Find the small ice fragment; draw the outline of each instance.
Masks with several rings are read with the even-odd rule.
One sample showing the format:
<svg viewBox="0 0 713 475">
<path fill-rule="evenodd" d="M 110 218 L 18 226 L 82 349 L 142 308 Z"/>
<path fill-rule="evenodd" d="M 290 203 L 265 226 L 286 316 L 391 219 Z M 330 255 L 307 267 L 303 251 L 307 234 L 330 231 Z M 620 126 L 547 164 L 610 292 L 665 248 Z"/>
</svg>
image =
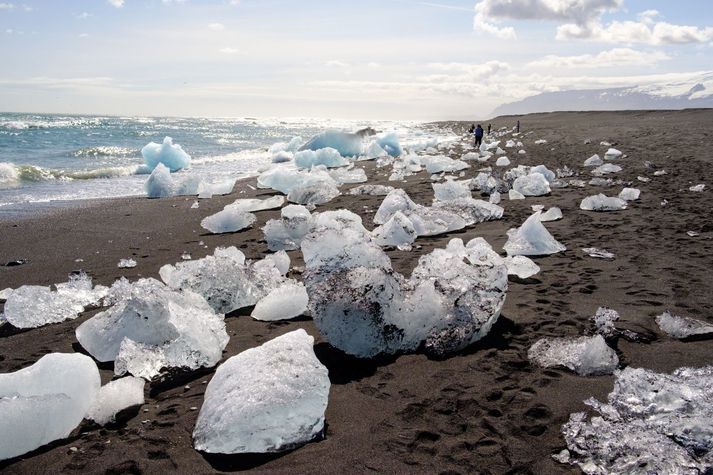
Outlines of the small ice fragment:
<svg viewBox="0 0 713 475">
<path fill-rule="evenodd" d="M 316 358 L 313 348 L 314 339 L 303 330 L 299 329 L 271 340 L 258 347 L 250 349 L 230 358 L 220 366 L 206 388 L 204 402 L 197 419 L 193 434 L 194 447 L 200 451 L 210 453 L 268 453 L 285 451 L 302 445 L 314 439 L 323 431 L 330 384 L 327 368 Z"/>
<path fill-rule="evenodd" d="M 191 209 L 195 209 L 199 208 L 199 203 L 198 201 L 194 201 L 192 205 L 191 204 Z"/>
<path fill-rule="evenodd" d="M 690 237 L 696 237 L 700 236 L 700 233 L 693 231 L 687 231 L 686 235 L 687 234 Z"/>
<path fill-rule="evenodd" d="M 555 221 L 563 218 L 562 210 L 558 207 L 551 207 L 545 213 L 541 214 L 540 219 L 541 222 Z"/>
<path fill-rule="evenodd" d="M 236 232 L 252 225 L 257 219 L 255 215 L 227 205 L 222 211 L 204 218 L 201 222 L 201 227 L 215 234 Z"/>
<path fill-rule="evenodd" d="M 654 172 L 654 176 L 662 176 L 667 174 L 666 170 L 659 170 Z"/>
<path fill-rule="evenodd" d="M 508 240 L 503 248 L 509 256 L 521 255 L 530 256 L 544 255 L 551 254 L 566 250 L 566 247 L 557 241 L 542 224 L 540 220 L 541 212 L 537 211 L 524 222 L 522 226 L 514 230 L 508 231 Z"/>
<path fill-rule="evenodd" d="M 650 178 L 641 176 L 637 176 L 637 180 L 644 183 L 650 182 L 651 180 Z"/>
<path fill-rule="evenodd" d="M 608 174 L 620 172 L 623 168 L 620 166 L 609 163 L 604 164 L 597 167 L 591 171 L 592 175 L 598 176 L 602 176 Z"/>
<path fill-rule="evenodd" d="M 413 223 L 410 219 L 401 212 L 399 210 L 391 216 L 387 222 L 373 230 L 372 235 L 376 243 L 382 246 L 392 246 L 396 247 L 403 246 L 407 246 L 413 243 L 417 237 L 417 233 Z"/>
<path fill-rule="evenodd" d="M 703 192 L 706 186 L 705 184 L 697 184 L 699 185 L 691 186 L 689 189 L 689 191 L 696 192 Z"/>
<path fill-rule="evenodd" d="M 184 260 L 191 260 L 192 258 L 191 254 L 186 252 L 185 252 L 181 255 L 181 259 Z"/>
<path fill-rule="evenodd" d="M 612 160 L 617 159 L 622 157 L 622 152 L 618 150 L 613 148 L 609 148 L 603 157 L 607 160 Z"/>
<path fill-rule="evenodd" d="M 498 166 L 509 166 L 511 163 L 509 159 L 505 156 L 502 156 L 498 158 L 495 165 Z"/>
<path fill-rule="evenodd" d="M 612 309 L 605 307 L 599 307 L 592 319 L 594 323 L 597 333 L 601 335 L 605 338 L 608 338 L 614 335 L 616 330 L 614 323 L 616 321 L 620 318 L 618 312 Z"/>
<path fill-rule="evenodd" d="M 265 259 L 271 260 L 282 276 L 287 274 L 290 268 L 291 260 L 287 253 L 283 249 L 277 252 L 266 256 Z"/>
<path fill-rule="evenodd" d="M 521 279 L 526 279 L 540 272 L 540 267 L 527 257 L 518 254 L 517 256 L 507 257 L 503 259 L 508 269 L 508 275 L 515 275 Z"/>
<path fill-rule="evenodd" d="M 600 144 L 601 146 L 610 147 L 611 145 L 611 143 L 606 141 L 601 141 Z"/>
<path fill-rule="evenodd" d="M 288 281 L 273 290 L 259 301 L 257 303 L 251 314 L 252 318 L 263 321 L 275 321 L 292 319 L 305 313 L 308 305 L 308 296 L 304 284 L 300 282 Z"/>
<path fill-rule="evenodd" d="M 133 268 L 137 266 L 137 262 L 133 259 L 129 258 L 130 259 L 120 259 L 120 260 L 117 265 L 118 268 Z"/>
<path fill-rule="evenodd" d="M 539 139 L 534 142 L 537 145 L 547 144 L 547 140 L 543 139 Z"/>
<path fill-rule="evenodd" d="M 512 189 L 518 192 L 524 196 L 541 196 L 549 194 L 551 191 L 549 182 L 543 174 L 535 172 L 528 175 L 520 176 L 513 182 Z"/>
<path fill-rule="evenodd" d="M 663 331 L 670 336 L 677 339 L 682 339 L 699 335 L 705 335 L 713 333 L 713 324 L 700 320 L 689 317 L 677 316 L 667 311 L 655 318 L 656 322 Z"/>
<path fill-rule="evenodd" d="M 598 154 L 594 154 L 583 163 L 584 167 L 598 166 L 602 165 L 604 163 L 603 161 Z"/>
<path fill-rule="evenodd" d="M 583 376 L 607 374 L 612 374 L 617 368 L 619 361 L 615 351 L 608 346 L 600 334 L 592 337 L 566 338 L 544 338 L 537 341 L 528 351 L 528 358 L 540 366 L 546 368 L 563 366 Z"/>
<path fill-rule="evenodd" d="M 620 193 L 618 197 L 623 200 L 627 201 L 631 201 L 638 200 L 640 195 L 640 190 L 635 188 L 628 188 L 628 187 L 623 189 Z"/>
<path fill-rule="evenodd" d="M 14 290 L 13 289 L 8 287 L 0 291 L 0 300 L 7 300 L 12 292 Z"/>
<path fill-rule="evenodd" d="M 500 203 L 501 201 L 501 194 L 497 191 L 492 192 L 489 197 L 489 202 L 496 205 Z"/>
<path fill-rule="evenodd" d="M 129 376 L 117 380 L 111 381 L 100 388 L 97 396 L 87 413 L 85 418 L 92 420 L 100 425 L 106 425 L 107 423 L 114 422 L 117 413 L 127 408 L 144 404 L 144 391 L 145 381 L 141 378 Z"/>
<path fill-rule="evenodd" d="M 509 189 L 508 196 L 509 200 L 520 200 L 525 199 L 525 196 L 521 193 L 515 190 L 511 189 L 510 191 Z"/>
<path fill-rule="evenodd" d="M 603 194 L 597 194 L 599 195 L 590 196 L 583 199 L 580 205 L 581 210 L 606 212 L 604 211 L 615 211 L 627 209 L 627 202 L 621 198 L 615 197 L 608 197 Z"/>
<path fill-rule="evenodd" d="M 601 248 L 592 247 L 590 248 L 583 248 L 581 249 L 583 252 L 591 257 L 605 259 L 614 259 L 616 255 Z"/>
</svg>

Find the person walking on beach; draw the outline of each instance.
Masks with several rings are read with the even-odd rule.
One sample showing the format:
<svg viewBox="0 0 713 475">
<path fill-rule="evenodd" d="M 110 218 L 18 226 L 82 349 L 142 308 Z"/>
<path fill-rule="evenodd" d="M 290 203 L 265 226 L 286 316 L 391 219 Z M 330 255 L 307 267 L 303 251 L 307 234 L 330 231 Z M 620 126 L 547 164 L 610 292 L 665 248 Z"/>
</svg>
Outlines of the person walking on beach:
<svg viewBox="0 0 713 475">
<path fill-rule="evenodd" d="M 468 132 L 469 134 L 473 134 L 475 129 L 475 124 L 472 124 L 469 129 Z"/>
<path fill-rule="evenodd" d="M 487 134 L 490 135 L 491 133 L 491 128 L 492 126 L 489 122 L 488 127 L 488 129 Z"/>
<path fill-rule="evenodd" d="M 476 148 L 480 146 L 481 145 L 484 132 L 480 124 L 478 124 L 474 131 L 475 139 L 474 144 Z"/>
<path fill-rule="evenodd" d="M 520 122 L 521 121 L 517 120 L 516 128 L 516 132 L 519 133 L 520 131 Z"/>
</svg>

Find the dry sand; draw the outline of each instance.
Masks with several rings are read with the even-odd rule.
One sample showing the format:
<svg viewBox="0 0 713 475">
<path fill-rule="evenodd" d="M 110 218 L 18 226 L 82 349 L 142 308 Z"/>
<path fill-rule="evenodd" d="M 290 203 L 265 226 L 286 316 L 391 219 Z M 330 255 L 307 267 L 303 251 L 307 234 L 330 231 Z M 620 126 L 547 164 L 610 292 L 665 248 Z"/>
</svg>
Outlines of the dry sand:
<svg viewBox="0 0 713 475">
<path fill-rule="evenodd" d="M 325 344 L 309 319 L 273 324 L 254 321 L 244 312 L 226 317 L 230 341 L 223 356 L 227 358 L 291 330 L 304 328 L 317 339 L 316 354 L 330 370 L 331 386 L 325 439 L 284 454 L 268 456 L 206 456 L 192 449 L 191 434 L 212 369 L 148 384 L 146 404 L 115 426 L 102 429 L 83 424 L 70 437 L 0 465 L 3 473 L 205 473 L 247 470 L 257 473 L 578 473 L 576 469 L 555 463 L 550 456 L 565 447 L 559 430 L 571 412 L 586 410 L 583 400 L 592 396 L 603 399 L 612 388 L 613 376 L 579 377 L 563 369 L 543 370 L 528 363 L 526 349 L 543 336 L 576 336 L 592 329 L 589 320 L 599 306 L 607 305 L 621 313 L 620 327 L 648 335 L 650 343 L 617 342 L 621 364 L 667 372 L 679 367 L 713 364 L 713 346 L 710 341 L 678 342 L 661 333 L 653 317 L 667 310 L 713 322 L 713 296 L 710 280 L 713 258 L 711 199 L 713 158 L 710 151 L 713 110 L 677 112 L 615 112 L 538 114 L 521 117 L 527 155 L 508 154 L 514 164 L 545 165 L 553 169 L 567 164 L 588 181 L 590 174 L 581 164 L 589 156 L 607 150 L 598 143 L 605 139 L 628 155 L 616 177 L 629 181 L 643 193 L 626 211 L 607 213 L 583 212 L 578 207 L 582 197 L 600 192 L 616 196 L 622 187 L 554 189 L 550 196 L 502 203 L 506 211 L 504 220 L 472 226 L 464 231 L 416 241 L 421 247 L 410 252 L 388 251 L 396 269 L 409 274 L 419 256 L 455 237 L 467 240 L 481 235 L 500 251 L 508 228 L 518 226 L 531 214 L 530 205 L 561 206 L 565 219 L 545 225 L 568 251 L 535 260 L 542 272 L 527 281 L 512 281 L 502 315 L 486 339 L 459 354 L 440 361 L 418 354 L 367 361 L 351 358 Z M 0 262 L 24 258 L 30 262 L 18 267 L 0 267 L 0 288 L 63 282 L 71 270 L 84 269 L 99 283 L 109 285 L 118 277 L 156 277 L 161 264 L 179 262 L 184 251 L 199 259 L 218 246 L 236 245 L 251 259 L 267 252 L 260 227 L 278 211 L 259 212 L 253 229 L 229 235 L 209 235 L 199 226 L 200 220 L 237 198 L 271 194 L 251 189 L 249 180 L 238 183 L 233 195 L 200 201 L 200 209 L 189 209 L 194 199 L 176 198 L 157 200 L 134 198 L 90 202 L 33 216 L 0 220 Z M 0 327 L 0 373 L 29 366 L 45 353 L 81 351 L 73 331 L 96 310 L 74 320 L 24 332 Z M 382 198 L 341 196 L 318 210 L 346 208 L 360 214 L 368 228 Z M 428 205 L 434 195 L 426 172 L 408 178 L 402 186 L 415 201 Z M 583 255 L 582 247 L 601 247 L 617 254 L 608 262 Z M 384 170 L 365 164 L 371 183 L 387 183 Z M 130 256 L 138 261 L 136 269 L 119 269 L 116 262 Z M 669 174 L 657 177 L 643 166 L 647 159 Z M 493 127 L 512 126 L 516 118 L 492 119 Z M 112 366 L 101 365 L 102 382 L 112 379 Z M 689 192 L 689 186 L 707 182 L 704 193 Z M 468 124 L 449 123 L 433 125 L 464 130 Z M 294 265 L 303 265 L 299 251 L 290 253 Z M 651 183 L 637 183 L 637 174 L 652 177 Z M 546 145 L 533 145 L 539 137 L 548 140 Z M 686 236 L 688 230 L 702 233 L 697 237 Z M 465 176 L 476 176 L 476 165 Z"/>
</svg>

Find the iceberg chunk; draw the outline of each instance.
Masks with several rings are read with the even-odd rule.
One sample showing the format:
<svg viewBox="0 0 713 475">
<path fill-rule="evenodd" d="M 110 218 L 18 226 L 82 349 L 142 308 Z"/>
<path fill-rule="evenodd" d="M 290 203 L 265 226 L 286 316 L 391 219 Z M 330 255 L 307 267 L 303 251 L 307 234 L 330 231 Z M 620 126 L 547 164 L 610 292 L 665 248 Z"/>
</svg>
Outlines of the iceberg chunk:
<svg viewBox="0 0 713 475">
<path fill-rule="evenodd" d="M 689 189 L 689 191 L 696 192 L 703 192 L 706 186 L 705 184 L 697 184 L 699 185 L 691 186 Z"/>
<path fill-rule="evenodd" d="M 116 415 L 121 411 L 127 408 L 144 404 L 144 391 L 145 381 L 141 378 L 129 376 L 117 380 L 111 381 L 99 389 L 98 394 L 92 405 L 84 418 L 95 421 L 98 425 L 105 425 L 115 421 Z"/>
<path fill-rule="evenodd" d="M 306 312 L 308 304 L 308 296 L 304 286 L 301 282 L 292 281 L 288 281 L 273 290 L 260 300 L 257 303 L 251 315 L 252 318 L 263 321 L 274 321 L 291 319 L 300 316 Z"/>
<path fill-rule="evenodd" d="M 515 275 L 521 279 L 526 279 L 535 275 L 540 272 L 540 267 L 527 257 L 518 254 L 517 256 L 507 257 L 503 259 L 507 267 L 509 275 Z"/>
<path fill-rule="evenodd" d="M 349 165 L 352 162 L 342 157 L 338 150 L 330 147 L 326 147 L 315 151 L 311 150 L 305 150 L 295 153 L 294 158 L 295 163 L 298 167 L 308 169 L 314 166 L 323 165 L 329 168 Z"/>
<path fill-rule="evenodd" d="M 603 194 L 597 194 L 599 195 L 590 196 L 583 199 L 580 205 L 580 209 L 591 211 L 612 211 L 623 210 L 627 208 L 627 201 L 617 197 L 608 197 Z"/>
<path fill-rule="evenodd" d="M 130 293 L 112 307 L 96 315 L 79 326 L 76 331 L 77 340 L 99 362 L 115 361 L 115 374 L 123 374 L 128 371 L 135 376 L 150 379 L 159 374 L 161 367 L 182 367 L 194 369 L 213 366 L 219 361 L 229 338 L 226 332 L 222 313 L 217 315 L 200 295 L 190 292 L 175 292 L 154 279 L 140 279 L 131 286 Z"/>
<path fill-rule="evenodd" d="M 360 157 L 359 160 L 373 160 L 385 157 L 389 155 L 377 142 L 372 142 L 367 148 L 363 156 Z"/>
<path fill-rule="evenodd" d="M 341 194 L 336 185 L 328 182 L 305 184 L 291 189 L 287 196 L 289 202 L 313 207 L 330 201 Z"/>
<path fill-rule="evenodd" d="M 537 211 L 526 220 L 521 227 L 508 232 L 508 240 L 503 248 L 507 252 L 508 256 L 514 256 L 519 255 L 532 256 L 552 254 L 566 250 L 566 247 L 557 241 L 542 224 L 540 219 L 541 211 Z"/>
<path fill-rule="evenodd" d="M 394 187 L 381 185 L 361 185 L 350 189 L 347 194 L 352 195 L 362 195 L 383 196 L 387 195 L 394 190 Z"/>
<path fill-rule="evenodd" d="M 276 338 L 258 347 L 250 349 L 230 358 L 218 368 L 206 389 L 204 402 L 199 414 L 193 433 L 194 448 L 203 452 L 228 454 L 280 452 L 300 446 L 318 437 L 324 429 L 325 416 L 330 386 L 327 368 L 316 358 L 313 348 L 314 339 L 303 330 L 299 329 Z"/>
<path fill-rule="evenodd" d="M 509 159 L 505 156 L 502 156 L 498 158 L 495 165 L 498 166 L 509 166 L 511 163 Z"/>
<path fill-rule="evenodd" d="M 327 148 L 335 149 L 338 153 L 344 157 L 357 157 L 362 154 L 362 138 L 359 134 L 348 133 L 332 130 L 328 130 L 313 137 L 306 143 L 299 148 L 299 152 L 308 150 L 315 151 Z"/>
<path fill-rule="evenodd" d="M 544 222 L 555 221 L 563 218 L 562 210 L 558 207 L 551 207 L 544 213 L 540 217 L 540 221 Z"/>
<path fill-rule="evenodd" d="M 603 249 L 593 247 L 591 248 L 583 248 L 581 249 L 583 252 L 591 257 L 605 259 L 611 259 L 615 258 L 615 254 L 614 254 Z"/>
<path fill-rule="evenodd" d="M 144 187 L 148 197 L 151 198 L 160 198 L 174 196 L 175 193 L 174 188 L 175 186 L 171 177 L 169 168 L 164 165 L 159 163 L 154 169 L 145 183 Z"/>
<path fill-rule="evenodd" d="M 159 163 L 165 165 L 171 172 L 176 171 L 190 166 L 191 158 L 178 144 L 174 144 L 171 137 L 166 136 L 161 144 L 151 142 L 142 148 L 141 153 L 145 163 L 149 170 L 154 170 Z"/>
<path fill-rule="evenodd" d="M 390 132 L 386 133 L 377 135 L 375 143 L 392 157 L 396 157 L 400 156 L 403 152 L 402 146 L 400 144 L 398 134 L 394 132 Z"/>
<path fill-rule="evenodd" d="M 607 174 L 616 173 L 622 170 L 622 167 L 610 163 L 606 163 L 597 167 L 591 171 L 592 175 L 598 176 L 602 176 Z"/>
<path fill-rule="evenodd" d="M 188 192 L 179 191 L 177 195 L 188 195 L 197 194 L 199 198 L 206 199 L 211 198 L 216 195 L 220 196 L 230 194 L 233 189 L 237 179 L 231 178 L 213 183 L 206 182 L 198 178 L 200 181 L 196 191 L 186 191 Z"/>
<path fill-rule="evenodd" d="M 607 374 L 612 374 L 617 368 L 619 361 L 615 351 L 608 346 L 601 335 L 590 337 L 568 338 L 544 338 L 537 341 L 528 351 L 528 358 L 540 366 L 545 368 L 563 366 L 583 376 Z"/>
<path fill-rule="evenodd" d="M 623 200 L 627 201 L 631 201 L 638 200 L 640 195 L 640 190 L 635 188 L 624 188 L 620 193 L 618 197 Z"/>
<path fill-rule="evenodd" d="M 509 189 L 508 196 L 509 200 L 520 200 L 525 199 L 525 196 L 521 193 L 515 190 L 511 189 L 510 191 Z"/>
<path fill-rule="evenodd" d="M 417 233 L 412 221 L 400 211 L 396 211 L 385 224 L 374 229 L 372 235 L 376 243 L 382 246 L 392 246 L 406 249 L 417 239 Z"/>
<path fill-rule="evenodd" d="M 613 160 L 622 157 L 622 152 L 614 148 L 609 148 L 603 157 L 607 160 Z"/>
<path fill-rule="evenodd" d="M 254 214 L 242 211 L 234 207 L 227 207 L 221 211 L 205 218 L 201 222 L 201 227 L 215 234 L 236 232 L 251 226 L 257 219 Z"/>
<path fill-rule="evenodd" d="M 569 421 L 561 428 L 569 451 L 562 462 L 579 465 L 584 472 L 591 474 L 617 473 L 688 474 L 709 472 L 713 464 L 711 449 L 713 445 L 713 432 L 709 423 L 713 418 L 711 400 L 713 393 L 713 367 L 697 368 L 679 368 L 671 374 L 664 374 L 645 369 L 628 367 L 617 372 L 613 390 L 605 403 L 592 398 L 585 401 L 597 414 L 589 417 L 583 412 L 571 414 Z"/>
<path fill-rule="evenodd" d="M 682 339 L 700 335 L 713 334 L 713 324 L 689 317 L 678 316 L 667 311 L 656 317 L 656 322 L 661 329 L 670 336 L 677 339 Z"/>
<path fill-rule="evenodd" d="M 536 165 L 538 166 L 531 167 L 528 174 L 538 173 L 543 175 L 549 183 L 553 183 L 557 177 L 556 173 L 550 170 L 544 165 Z"/>
<path fill-rule="evenodd" d="M 130 259 L 120 259 L 117 265 L 118 268 L 133 268 L 137 266 L 137 262 L 133 259 L 129 258 Z"/>
<path fill-rule="evenodd" d="M 428 173 L 430 174 L 446 172 L 454 172 L 470 168 L 468 164 L 460 160 L 455 160 L 442 155 L 436 156 L 424 156 L 420 158 L 421 164 L 425 166 Z"/>
<path fill-rule="evenodd" d="M 444 201 L 459 198 L 471 198 L 471 193 L 468 181 L 459 181 L 449 180 L 441 184 L 437 183 L 432 184 L 436 200 Z"/>
<path fill-rule="evenodd" d="M 592 319 L 594 323 L 597 333 L 601 335 L 605 338 L 609 338 L 615 335 L 616 329 L 613 323 L 620 318 L 619 314 L 615 310 L 604 307 L 599 307 Z"/>
<path fill-rule="evenodd" d="M 354 167 L 356 168 L 340 168 L 330 171 L 329 173 L 336 183 L 340 185 L 342 184 L 363 183 L 367 181 L 367 177 L 366 173 L 364 169 Z"/>
<path fill-rule="evenodd" d="M 285 200 L 283 196 L 274 196 L 264 199 L 252 198 L 242 199 L 238 199 L 232 203 L 226 206 L 226 208 L 232 208 L 246 212 L 254 212 L 279 208 L 284 204 Z"/>
<path fill-rule="evenodd" d="M 604 164 L 604 162 L 600 157 L 598 154 L 594 154 L 594 155 L 587 159 L 583 164 L 586 167 L 597 167 Z"/>
<path fill-rule="evenodd" d="M 49 353 L 30 366 L 13 373 L 0 374 L 0 460 L 8 459 L 31 451 L 53 441 L 67 437 L 81 422 L 99 392 L 100 376 L 95 362 L 90 358 L 81 354 Z"/>
<path fill-rule="evenodd" d="M 273 251 L 298 249 L 302 239 L 310 229 L 312 217 L 309 210 L 305 207 L 300 205 L 289 205 L 281 210 L 281 219 L 278 220 L 272 219 L 266 222 L 266 225 L 262 228 L 269 250 Z"/>
<path fill-rule="evenodd" d="M 545 176 L 538 172 L 527 175 L 518 177 L 513 184 L 512 189 L 518 192 L 524 196 L 541 196 L 549 194 L 551 191 L 549 183 Z"/>
</svg>

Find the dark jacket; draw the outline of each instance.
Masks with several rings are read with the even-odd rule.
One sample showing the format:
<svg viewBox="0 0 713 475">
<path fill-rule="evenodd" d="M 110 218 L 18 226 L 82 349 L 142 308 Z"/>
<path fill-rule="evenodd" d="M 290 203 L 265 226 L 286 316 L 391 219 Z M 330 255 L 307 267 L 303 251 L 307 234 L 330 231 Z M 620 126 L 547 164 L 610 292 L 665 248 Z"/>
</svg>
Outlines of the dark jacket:
<svg viewBox="0 0 713 475">
<path fill-rule="evenodd" d="M 475 136 L 478 137 L 483 137 L 484 133 L 482 127 L 477 127 L 475 130 Z"/>
</svg>

